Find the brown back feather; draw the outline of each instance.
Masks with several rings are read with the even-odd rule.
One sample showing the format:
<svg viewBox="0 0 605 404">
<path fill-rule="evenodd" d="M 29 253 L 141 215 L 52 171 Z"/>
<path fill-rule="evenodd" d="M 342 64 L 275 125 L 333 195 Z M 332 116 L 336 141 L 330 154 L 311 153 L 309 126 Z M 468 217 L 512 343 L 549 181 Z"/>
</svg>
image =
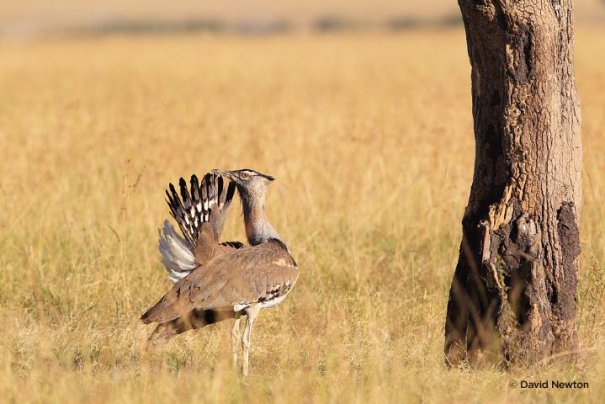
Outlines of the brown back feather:
<svg viewBox="0 0 605 404">
<path fill-rule="evenodd" d="M 204 266 L 198 267 L 189 275 L 181 280 L 155 305 L 140 318 L 145 323 L 157 322 L 164 323 L 180 318 L 187 318 L 194 310 L 223 310 L 238 305 L 243 305 L 261 302 L 288 292 L 298 278 L 298 267 L 281 241 L 272 240 L 257 246 L 234 250 L 215 257 Z"/>
</svg>

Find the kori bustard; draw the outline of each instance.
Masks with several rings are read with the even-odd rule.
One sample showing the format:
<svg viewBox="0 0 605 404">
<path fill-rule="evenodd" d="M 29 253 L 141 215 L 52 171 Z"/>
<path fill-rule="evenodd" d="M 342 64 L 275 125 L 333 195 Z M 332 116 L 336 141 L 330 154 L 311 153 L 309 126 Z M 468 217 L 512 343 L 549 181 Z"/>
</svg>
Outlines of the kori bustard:
<svg viewBox="0 0 605 404">
<path fill-rule="evenodd" d="M 188 330 L 195 329 L 229 318 L 235 319 L 232 331 L 233 361 L 237 363 L 241 316 L 248 316 L 242 339 L 243 359 L 242 369 L 244 376 L 248 375 L 251 333 L 254 322 L 261 309 L 271 307 L 283 301 L 294 285 L 298 277 L 298 268 L 285 243 L 269 222 L 266 213 L 266 197 L 269 184 L 274 178 L 249 169 L 229 171 L 215 170 L 210 174 L 224 177 L 234 182 L 242 203 L 245 228 L 249 246 L 240 248 L 230 248 L 212 256 L 208 261 L 195 267 L 188 275 L 178 281 L 171 290 L 140 318 L 145 323 L 159 323 L 150 337 L 151 341 L 168 339 Z M 209 207 L 208 217 L 212 217 L 213 209 Z M 212 241 L 216 244 L 217 238 Z"/>
</svg>

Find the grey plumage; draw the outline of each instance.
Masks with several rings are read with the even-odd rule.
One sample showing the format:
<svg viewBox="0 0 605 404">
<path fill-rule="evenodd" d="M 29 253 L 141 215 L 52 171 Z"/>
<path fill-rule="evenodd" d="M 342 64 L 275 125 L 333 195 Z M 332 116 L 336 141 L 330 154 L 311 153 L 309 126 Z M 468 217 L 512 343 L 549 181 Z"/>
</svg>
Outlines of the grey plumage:
<svg viewBox="0 0 605 404">
<path fill-rule="evenodd" d="M 159 249 L 162 256 L 162 261 L 168 273 L 170 280 L 174 283 L 183 278 L 199 265 L 196 261 L 192 251 L 192 247 L 189 241 L 179 236 L 168 220 L 165 220 L 163 230 L 159 230 Z"/>
<path fill-rule="evenodd" d="M 227 171 L 215 170 L 216 172 L 229 178 L 235 182 L 242 204 L 246 234 L 249 244 L 254 246 L 265 242 L 270 239 L 276 239 L 285 242 L 269 222 L 266 215 L 266 197 L 268 190 L 268 185 L 275 179 L 271 176 L 269 176 L 250 169 L 242 169 L 240 170 Z"/>
</svg>

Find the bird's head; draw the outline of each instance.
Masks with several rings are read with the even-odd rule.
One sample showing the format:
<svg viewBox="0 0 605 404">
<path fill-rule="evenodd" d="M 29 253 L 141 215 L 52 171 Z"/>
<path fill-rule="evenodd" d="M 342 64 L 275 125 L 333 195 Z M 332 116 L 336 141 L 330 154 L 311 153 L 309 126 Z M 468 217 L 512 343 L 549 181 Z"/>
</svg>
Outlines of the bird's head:
<svg viewBox="0 0 605 404">
<path fill-rule="evenodd" d="M 267 192 L 268 184 L 274 180 L 274 177 L 264 174 L 263 174 L 251 169 L 229 170 L 223 170 L 215 169 L 213 172 L 235 182 L 241 197 L 245 197 L 260 198 L 265 196 Z"/>
</svg>

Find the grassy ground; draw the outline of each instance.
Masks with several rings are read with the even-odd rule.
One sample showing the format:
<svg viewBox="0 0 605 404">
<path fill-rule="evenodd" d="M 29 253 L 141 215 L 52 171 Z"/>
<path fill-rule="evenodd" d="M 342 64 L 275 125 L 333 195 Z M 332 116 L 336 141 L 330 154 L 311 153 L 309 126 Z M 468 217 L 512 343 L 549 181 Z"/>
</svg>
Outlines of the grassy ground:
<svg viewBox="0 0 605 404">
<path fill-rule="evenodd" d="M 545 366 L 530 370 L 447 371 L 443 365 L 442 339 L 446 300 L 460 239 L 460 221 L 470 185 L 473 154 L 468 61 L 462 30 L 391 35 L 255 38 L 163 37 L 0 43 L 0 323 L 0 397 L 2 402 L 162 402 L 179 400 L 209 402 L 400 402 L 406 399 L 429 402 L 598 401 L 605 393 L 605 299 L 605 218 L 602 200 L 605 186 L 605 61 L 605 39 L 602 32 L 581 32 L 577 39 L 577 77 L 583 103 L 584 170 L 583 261 L 580 283 L 579 319 L 582 359 L 576 367 Z M 230 323 L 181 336 L 165 346 L 144 351 L 144 341 L 151 330 L 137 322 L 138 315 L 169 288 L 156 249 L 157 228 L 168 215 L 162 191 L 169 181 L 216 167 L 229 168 L 251 167 L 277 176 L 268 202 L 271 220 L 288 242 L 301 268 L 301 278 L 285 303 L 260 315 L 253 337 L 251 377 L 245 386 L 230 366 Z M 551 379 L 589 381 L 590 389 L 525 391 L 508 387 L 512 380 Z M 243 238 L 240 215 L 233 214 L 227 226 L 227 238 Z"/>
</svg>

